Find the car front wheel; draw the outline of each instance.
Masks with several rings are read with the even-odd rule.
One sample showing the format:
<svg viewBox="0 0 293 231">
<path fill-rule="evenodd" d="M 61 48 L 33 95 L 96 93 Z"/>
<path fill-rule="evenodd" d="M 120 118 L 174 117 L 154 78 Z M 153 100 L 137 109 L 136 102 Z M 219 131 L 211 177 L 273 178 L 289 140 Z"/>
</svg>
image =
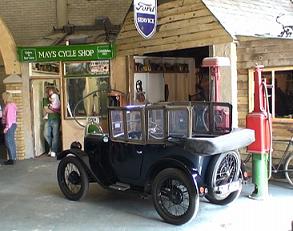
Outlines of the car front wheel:
<svg viewBox="0 0 293 231">
<path fill-rule="evenodd" d="M 58 183 L 61 190 L 67 199 L 75 201 L 80 200 L 86 195 L 86 194 L 88 190 L 88 177 L 86 172 L 81 162 L 76 157 L 72 156 L 68 156 L 63 159 L 59 162 L 57 173 Z"/>
<path fill-rule="evenodd" d="M 158 213 L 166 222 L 177 225 L 180 225 L 185 223 L 192 219 L 196 214 L 198 210 L 199 202 L 199 196 L 196 187 L 190 178 L 187 177 L 185 173 L 178 169 L 169 168 L 161 171 L 155 178 L 152 187 L 152 192 L 153 202 L 156 209 Z"/>
</svg>

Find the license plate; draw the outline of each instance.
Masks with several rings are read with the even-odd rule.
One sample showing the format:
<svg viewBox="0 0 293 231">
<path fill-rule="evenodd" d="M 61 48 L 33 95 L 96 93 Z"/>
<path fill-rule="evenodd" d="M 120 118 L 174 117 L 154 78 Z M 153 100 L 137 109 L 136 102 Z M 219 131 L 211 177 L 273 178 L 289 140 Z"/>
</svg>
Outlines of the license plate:
<svg viewBox="0 0 293 231">
<path fill-rule="evenodd" d="M 236 181 L 231 183 L 230 183 L 216 187 L 214 189 L 215 192 L 219 194 L 225 194 L 230 192 L 237 191 L 240 187 L 240 181 Z"/>
</svg>

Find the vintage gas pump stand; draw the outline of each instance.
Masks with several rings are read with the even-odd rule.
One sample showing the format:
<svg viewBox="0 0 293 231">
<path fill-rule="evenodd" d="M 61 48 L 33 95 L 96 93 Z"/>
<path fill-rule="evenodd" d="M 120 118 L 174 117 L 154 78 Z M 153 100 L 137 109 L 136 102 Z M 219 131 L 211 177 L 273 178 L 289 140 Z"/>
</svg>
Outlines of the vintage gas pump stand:
<svg viewBox="0 0 293 231">
<path fill-rule="evenodd" d="M 253 112 L 249 113 L 246 119 L 246 124 L 248 128 L 255 130 L 255 142 L 248 146 L 247 152 L 252 153 L 252 181 L 255 185 L 255 188 L 253 192 L 250 196 L 250 198 L 257 199 L 265 199 L 268 195 L 268 154 L 271 150 L 272 128 L 271 115 L 270 115 L 266 92 L 266 86 L 265 82 L 262 82 L 261 76 L 262 66 L 256 66 L 254 74 L 254 108 Z"/>
<path fill-rule="evenodd" d="M 230 61 L 228 57 L 206 57 L 208 58 L 204 58 L 202 62 L 202 67 L 210 67 L 212 85 L 211 90 L 210 97 L 210 101 L 219 102 L 220 102 L 221 98 L 220 78 L 220 67 L 225 67 L 230 66 Z"/>
</svg>

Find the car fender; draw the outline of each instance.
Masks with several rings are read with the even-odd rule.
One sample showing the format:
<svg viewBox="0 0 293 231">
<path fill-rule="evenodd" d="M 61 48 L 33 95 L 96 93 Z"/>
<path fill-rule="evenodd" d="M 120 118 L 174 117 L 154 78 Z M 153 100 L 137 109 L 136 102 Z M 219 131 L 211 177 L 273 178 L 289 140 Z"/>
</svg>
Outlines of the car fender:
<svg viewBox="0 0 293 231">
<path fill-rule="evenodd" d="M 199 174 L 198 174 L 197 170 L 192 167 L 186 160 L 185 164 L 182 160 L 178 160 L 175 158 L 164 158 L 155 163 L 148 172 L 147 174 L 148 180 L 147 178 L 147 183 L 145 186 L 145 191 L 150 193 L 151 189 L 151 185 L 153 180 L 158 173 L 164 169 L 169 168 L 177 168 L 183 171 L 187 176 L 193 183 L 198 194 L 199 192 L 197 178 Z"/>
<path fill-rule="evenodd" d="M 104 186 L 101 182 L 96 176 L 91 169 L 89 161 L 89 157 L 88 157 L 87 153 L 77 148 L 71 148 L 73 149 L 68 149 L 61 152 L 57 154 L 57 160 L 60 160 L 66 157 L 67 156 L 74 156 L 79 159 L 79 160 L 82 164 L 86 171 L 89 175 L 89 177 L 93 178 L 96 181 L 102 186 L 104 187 Z"/>
</svg>

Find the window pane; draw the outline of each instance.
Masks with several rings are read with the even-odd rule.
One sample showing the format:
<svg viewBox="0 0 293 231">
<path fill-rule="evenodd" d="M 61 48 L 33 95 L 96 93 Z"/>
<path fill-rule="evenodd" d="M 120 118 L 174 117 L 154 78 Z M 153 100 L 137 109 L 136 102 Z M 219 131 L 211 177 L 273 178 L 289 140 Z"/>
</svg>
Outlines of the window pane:
<svg viewBox="0 0 293 231">
<path fill-rule="evenodd" d="M 229 107 L 227 106 L 214 105 L 211 113 L 213 113 L 213 120 L 212 120 L 214 132 L 218 134 L 223 134 L 228 133 L 230 132 L 232 128 L 231 127 L 232 115 Z"/>
<path fill-rule="evenodd" d="M 284 118 L 292 118 L 293 112 L 293 75 L 292 71 L 276 71 L 275 74 L 275 117 Z"/>
<path fill-rule="evenodd" d="M 64 64 L 64 74 L 66 77 L 70 77 L 89 76 L 109 76 L 110 74 L 110 60 L 96 60 L 98 61 L 82 62 L 69 62 Z"/>
<path fill-rule="evenodd" d="M 273 97 L 272 92 L 273 94 L 272 90 L 272 87 L 271 86 L 273 85 L 272 78 L 272 72 L 263 72 L 262 75 L 262 81 L 265 81 L 266 85 L 267 83 L 268 94 L 269 110 L 271 114 L 273 109 L 272 101 Z"/>
<path fill-rule="evenodd" d="M 192 116 L 193 116 L 192 123 L 193 123 L 192 128 L 192 135 L 194 136 L 200 134 L 205 134 L 210 132 L 209 113 L 209 105 L 207 104 L 203 104 L 199 103 L 194 105 Z"/>
<path fill-rule="evenodd" d="M 73 117 L 75 112 L 75 117 L 80 117 L 95 116 L 106 117 L 107 115 L 108 95 L 107 97 L 109 86 L 109 78 L 89 77 L 75 77 L 73 78 L 66 78 L 66 93 L 65 98 L 67 102 L 67 112 L 66 117 Z M 88 95 L 89 97 L 83 98 Z M 76 106 L 76 110 L 74 110 Z"/>
<path fill-rule="evenodd" d="M 123 116 L 123 112 L 121 111 L 116 110 L 112 110 L 110 114 L 111 127 L 112 133 L 113 138 L 124 139 L 124 127 Z"/>
<path fill-rule="evenodd" d="M 188 113 L 187 109 L 183 109 L 181 110 L 175 109 L 177 110 L 169 110 L 168 114 L 169 120 L 169 135 L 172 136 L 188 136 Z"/>
<path fill-rule="evenodd" d="M 152 109 L 148 111 L 148 139 L 154 140 L 159 139 L 163 139 L 164 137 L 164 110 L 162 109 L 156 109 L 152 110 Z"/>
<path fill-rule="evenodd" d="M 133 140 L 142 140 L 142 121 L 141 112 L 139 111 L 126 111 L 127 129 L 127 131 L 128 139 Z"/>
</svg>

